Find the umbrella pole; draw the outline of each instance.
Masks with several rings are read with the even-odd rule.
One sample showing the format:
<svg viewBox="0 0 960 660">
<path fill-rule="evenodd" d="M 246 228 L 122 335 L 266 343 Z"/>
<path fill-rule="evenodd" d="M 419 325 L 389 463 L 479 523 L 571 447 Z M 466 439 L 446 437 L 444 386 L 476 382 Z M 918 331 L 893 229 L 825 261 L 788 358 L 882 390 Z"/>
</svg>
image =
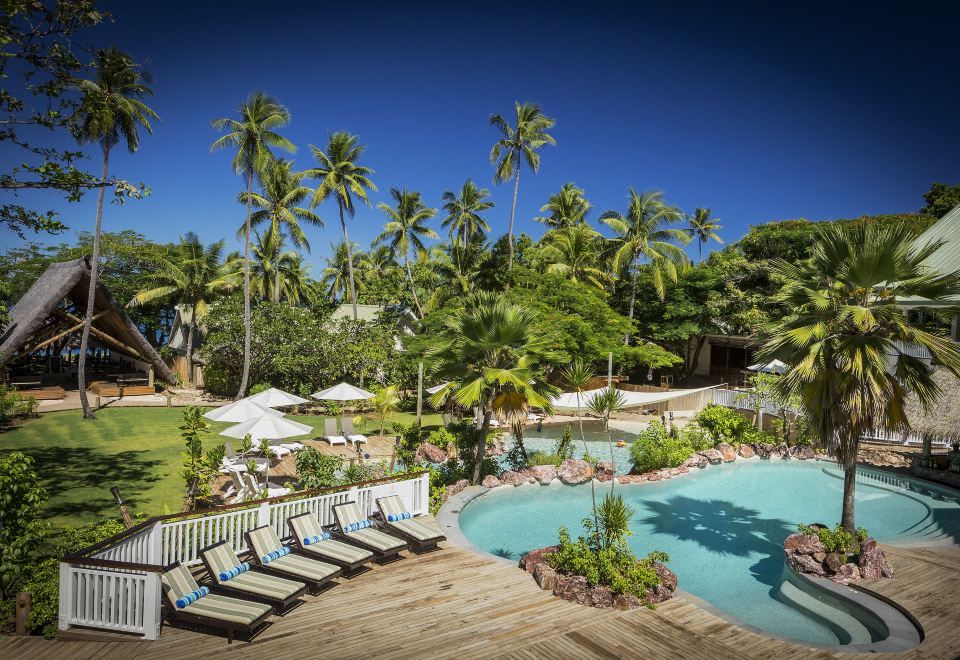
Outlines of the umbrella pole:
<svg viewBox="0 0 960 660">
<path fill-rule="evenodd" d="M 418 379 L 417 402 L 417 424 L 421 425 L 422 409 L 423 381 L 423 362 L 421 361 L 418 367 Z"/>
</svg>

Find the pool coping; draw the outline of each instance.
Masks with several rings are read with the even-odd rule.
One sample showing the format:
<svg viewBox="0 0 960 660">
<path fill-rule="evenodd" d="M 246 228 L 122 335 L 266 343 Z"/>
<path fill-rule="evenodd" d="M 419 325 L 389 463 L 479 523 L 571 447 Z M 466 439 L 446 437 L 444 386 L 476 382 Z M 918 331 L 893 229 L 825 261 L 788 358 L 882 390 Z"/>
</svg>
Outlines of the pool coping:
<svg viewBox="0 0 960 660">
<path fill-rule="evenodd" d="M 913 614 L 890 599 L 859 585 L 855 587 L 836 584 L 828 579 L 798 574 L 794 570 L 794 574 L 810 583 L 813 588 L 826 591 L 837 598 L 851 602 L 875 615 L 887 627 L 889 634 L 885 639 L 868 644 L 831 645 L 805 641 L 767 631 L 745 622 L 735 616 L 687 591 L 678 587 L 674 594 L 727 622 L 760 636 L 811 648 L 837 653 L 875 653 L 902 652 L 915 648 L 925 639 L 925 630 Z M 459 513 L 474 500 L 495 489 L 482 486 L 469 486 L 450 498 L 442 505 L 435 518 L 449 541 L 460 547 L 490 559 L 502 565 L 519 571 L 517 561 L 493 555 L 474 545 L 463 533 L 459 525 Z M 536 487 L 530 483 L 515 488 Z M 625 484 L 622 486 L 639 486 L 643 484 Z"/>
</svg>

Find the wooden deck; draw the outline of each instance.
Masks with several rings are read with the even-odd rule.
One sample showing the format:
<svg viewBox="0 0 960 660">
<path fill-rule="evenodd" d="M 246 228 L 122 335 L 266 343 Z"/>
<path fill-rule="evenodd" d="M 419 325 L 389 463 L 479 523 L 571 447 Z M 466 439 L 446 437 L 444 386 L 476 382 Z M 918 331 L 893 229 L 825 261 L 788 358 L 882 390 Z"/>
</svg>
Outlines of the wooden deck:
<svg viewBox="0 0 960 660">
<path fill-rule="evenodd" d="M 832 653 L 755 634 L 719 618 L 681 597 L 652 610 L 621 612 L 577 606 L 539 590 L 531 578 L 522 571 L 445 543 L 441 551 L 409 556 L 341 583 L 280 619 L 252 643 L 236 642 L 229 647 L 224 638 L 165 626 L 159 640 L 151 642 L 85 641 L 49 641 L 38 638 L 0 638 L 0 657 L 21 660 L 100 658 L 179 659 L 213 657 L 226 652 L 230 657 L 258 659 L 323 658 L 497 658 L 508 659 L 551 658 L 864 658 L 869 657 Z M 955 658 L 960 652 L 960 600 L 960 548 L 887 548 L 898 579 L 869 585 L 908 608 L 923 624 L 927 638 L 915 649 L 897 658 Z"/>
</svg>

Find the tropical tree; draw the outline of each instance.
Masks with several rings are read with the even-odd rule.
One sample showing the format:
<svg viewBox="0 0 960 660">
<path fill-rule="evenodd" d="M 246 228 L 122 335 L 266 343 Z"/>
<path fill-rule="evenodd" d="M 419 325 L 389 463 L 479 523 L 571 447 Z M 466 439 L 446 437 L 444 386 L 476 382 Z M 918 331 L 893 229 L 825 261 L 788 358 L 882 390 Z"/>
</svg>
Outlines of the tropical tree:
<svg viewBox="0 0 960 660">
<path fill-rule="evenodd" d="M 493 202 L 487 200 L 490 193 L 486 188 L 479 188 L 469 178 L 463 185 L 459 195 L 453 191 L 444 192 L 442 198 L 443 203 L 442 208 L 447 214 L 441 226 L 448 229 L 452 245 L 458 243 L 463 245 L 470 241 L 476 240 L 482 242 L 490 230 L 490 226 L 480 214 L 494 206 Z"/>
<path fill-rule="evenodd" d="M 323 220 L 311 210 L 299 206 L 313 191 L 308 186 L 299 185 L 306 173 L 293 171 L 293 163 L 285 158 L 267 162 L 258 175 L 263 193 L 241 192 L 238 197 L 239 202 L 245 204 L 249 201 L 257 210 L 250 217 L 250 227 L 256 227 L 265 223 L 270 223 L 268 235 L 276 244 L 271 252 L 278 256 L 285 253 L 281 249 L 286 235 L 295 247 L 310 252 L 309 242 L 300 225 L 301 220 L 315 227 L 323 227 Z M 279 302 L 281 268 L 276 265 L 273 269 L 276 280 L 273 287 L 274 302 Z M 237 233 L 241 236 L 246 234 L 246 224 Z"/>
<path fill-rule="evenodd" d="M 444 331 L 426 352 L 433 372 L 447 384 L 432 397 L 432 404 L 439 409 L 450 396 L 460 406 L 479 409 L 482 422 L 476 440 L 472 482 L 476 484 L 480 481 L 491 417 L 507 418 L 534 405 L 550 409 L 550 395 L 557 391 L 542 379 L 536 369 L 543 347 L 543 340 L 529 332 L 533 315 L 524 308 L 510 303 L 501 296 L 491 292 L 480 292 L 466 298 L 464 308 L 447 318 Z"/>
<path fill-rule="evenodd" d="M 617 272 L 629 271 L 631 275 L 631 293 L 628 318 L 633 321 L 636 296 L 636 287 L 642 259 L 648 262 L 654 287 L 661 301 L 665 298 L 664 277 L 676 282 L 678 269 L 685 268 L 689 261 L 682 249 L 669 241 L 685 244 L 690 240 L 683 230 L 668 227 L 681 219 L 682 213 L 676 208 L 668 205 L 664 202 L 662 193 L 658 191 L 639 193 L 630 187 L 628 209 L 626 214 L 608 210 L 600 219 L 618 234 L 614 241 L 613 269 Z M 624 340 L 625 345 L 629 345 L 629 333 Z"/>
<path fill-rule="evenodd" d="M 626 404 L 626 398 L 623 392 L 617 390 L 612 384 L 587 398 L 587 409 L 602 420 L 607 438 L 611 465 L 615 467 L 616 461 L 609 423 L 612 414 L 622 409 Z M 615 477 L 611 482 L 611 495 L 614 490 Z"/>
<path fill-rule="evenodd" d="M 383 202 L 376 207 L 384 212 L 390 220 L 384 225 L 384 230 L 374 241 L 374 246 L 388 244 L 393 253 L 401 255 L 408 278 L 412 294 L 419 316 L 423 318 L 423 310 L 420 304 L 410 266 L 409 255 L 411 247 L 418 256 L 426 252 L 423 242 L 424 238 L 439 238 L 436 232 L 425 225 L 426 221 L 435 216 L 438 210 L 424 206 L 420 193 L 392 188 L 390 193 L 395 203 L 395 208 Z"/>
<path fill-rule="evenodd" d="M 222 260 L 224 245 L 223 239 L 205 246 L 195 233 L 189 232 L 182 237 L 170 257 L 162 259 L 157 270 L 153 274 L 146 276 L 147 285 L 130 301 L 130 305 L 142 305 L 160 299 L 170 299 L 180 306 L 181 319 L 188 324 L 186 351 L 186 360 L 188 367 L 188 382 L 193 383 L 193 341 L 197 326 L 202 322 L 207 313 L 210 303 L 217 295 L 228 292 L 232 289 L 230 269 Z"/>
<path fill-rule="evenodd" d="M 79 350 L 78 373 L 78 385 L 84 418 L 92 420 L 95 416 L 89 404 L 86 389 L 86 357 L 92 326 L 100 252 L 100 241 L 105 190 L 108 183 L 109 152 L 123 140 L 129 152 L 136 153 L 140 143 L 140 127 L 152 134 L 151 119 L 159 119 L 158 115 L 141 100 L 154 92 L 146 85 L 151 82 L 151 76 L 132 60 L 130 56 L 114 48 L 98 50 L 96 57 L 96 74 L 93 80 L 78 80 L 76 85 L 81 95 L 80 105 L 71 119 L 71 128 L 78 143 L 97 143 L 102 152 L 102 172 L 99 184 L 89 287 Z"/>
<path fill-rule="evenodd" d="M 303 256 L 295 250 L 284 250 L 270 234 L 271 228 L 262 234 L 254 230 L 254 241 L 252 241 L 250 270 L 250 284 L 251 298 L 260 301 L 273 301 L 278 302 L 282 299 L 295 306 L 303 302 L 312 303 L 317 299 L 316 283 L 309 277 L 309 266 L 303 263 Z M 242 281 L 244 261 L 241 254 L 234 252 L 228 255 L 226 262 L 232 277 L 237 282 Z"/>
<path fill-rule="evenodd" d="M 370 401 L 373 408 L 377 415 L 380 426 L 380 436 L 384 437 L 385 421 L 390 414 L 398 409 L 401 402 L 396 386 L 391 385 L 383 388 L 374 393 L 374 397 Z"/>
<path fill-rule="evenodd" d="M 718 224 L 719 219 L 711 218 L 711 210 L 707 208 L 696 208 L 693 216 L 688 218 L 689 226 L 684 230 L 691 239 L 695 239 L 698 244 L 698 259 L 702 261 L 702 251 L 703 245 L 711 239 L 723 245 L 723 241 L 715 231 L 722 229 L 722 225 Z"/>
<path fill-rule="evenodd" d="M 354 320 L 357 320 L 356 284 L 354 276 L 352 246 L 349 238 L 344 215 L 345 210 L 352 218 L 355 214 L 354 195 L 368 205 L 367 189 L 378 190 L 369 177 L 374 171 L 357 163 L 367 148 L 358 144 L 358 137 L 346 132 L 337 132 L 329 135 L 326 150 L 310 145 L 311 151 L 320 165 L 307 171 L 307 175 L 320 180 L 314 194 L 310 207 L 315 207 L 323 201 L 332 197 L 336 199 L 344 238 L 342 245 L 346 251 L 349 288 Z"/>
<path fill-rule="evenodd" d="M 356 246 L 354 243 L 350 247 L 342 241 L 336 244 L 331 244 L 332 255 L 325 258 L 326 265 L 321 276 L 321 284 L 327 291 L 327 298 L 331 303 L 338 300 L 345 301 L 351 292 L 350 285 L 350 262 Z M 364 280 L 360 278 L 357 282 L 357 288 L 361 290 L 364 288 Z M 358 255 L 358 259 L 363 259 L 365 255 L 361 251 Z"/>
<path fill-rule="evenodd" d="M 556 140 L 546 132 L 556 124 L 555 120 L 544 115 L 539 105 L 530 103 L 515 102 L 515 125 L 511 126 L 501 114 L 492 115 L 489 122 L 501 131 L 502 136 L 494 145 L 490 154 L 490 160 L 495 166 L 494 184 L 503 183 L 514 177 L 514 188 L 508 235 L 509 249 L 508 269 L 512 269 L 514 252 L 513 239 L 513 231 L 519 185 L 521 166 L 521 159 L 525 160 L 532 171 L 537 172 L 540 165 L 540 157 L 539 150 L 545 145 L 556 145 Z"/>
<path fill-rule="evenodd" d="M 235 399 L 245 396 L 248 385 L 250 366 L 251 325 L 250 298 L 250 262 L 253 195 L 253 180 L 273 158 L 272 148 L 278 148 L 293 153 L 297 148 L 289 141 L 274 131 L 290 122 L 290 112 L 274 99 L 262 92 L 253 92 L 239 108 L 240 119 L 222 118 L 212 121 L 212 127 L 218 131 L 227 131 L 211 145 L 211 152 L 229 148 L 236 149 L 232 164 L 235 173 L 245 179 L 247 187 L 246 194 L 246 215 L 244 229 L 244 259 L 243 263 L 244 295 L 244 365 L 239 389 Z"/>
<path fill-rule="evenodd" d="M 565 184 L 559 192 L 550 197 L 547 204 L 541 207 L 540 212 L 545 213 L 549 212 L 548 216 L 534 218 L 534 220 L 545 224 L 554 229 L 564 229 L 585 223 L 585 216 L 591 206 L 584 196 L 584 191 L 571 182 Z"/>
<path fill-rule="evenodd" d="M 612 280 L 610 273 L 599 266 L 601 236 L 585 223 L 551 231 L 546 235 L 542 252 L 543 258 L 547 260 L 546 273 L 565 275 L 572 281 L 585 283 L 603 290 Z"/>
<path fill-rule="evenodd" d="M 940 242 L 917 244 L 908 226 L 865 224 L 844 229 L 833 224 L 821 228 L 814 237 L 811 260 L 802 263 L 774 262 L 773 271 L 787 282 L 777 297 L 792 312 L 767 330 L 760 360 L 780 359 L 789 366 L 779 385 L 784 393 L 798 395 L 813 430 L 845 469 L 841 525 L 848 531 L 855 531 L 854 504 L 857 454 L 861 437 L 875 429 L 908 430 L 910 425 L 903 408 L 907 392 L 913 392 L 925 409 L 930 410 L 941 393 L 926 363 L 904 351 L 903 346 L 919 346 L 928 350 L 934 361 L 954 374 L 960 374 L 960 347 L 945 336 L 933 334 L 912 324 L 898 300 L 914 298 L 938 301 L 960 293 L 960 270 L 937 272 L 922 263 L 942 246 Z"/>
</svg>

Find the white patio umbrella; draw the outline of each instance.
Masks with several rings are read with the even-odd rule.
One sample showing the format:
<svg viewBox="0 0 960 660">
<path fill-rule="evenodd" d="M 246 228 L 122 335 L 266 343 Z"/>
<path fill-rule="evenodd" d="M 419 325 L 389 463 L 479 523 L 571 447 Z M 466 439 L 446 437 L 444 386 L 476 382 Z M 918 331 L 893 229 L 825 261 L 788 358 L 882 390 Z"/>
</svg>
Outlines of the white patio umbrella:
<svg viewBox="0 0 960 660">
<path fill-rule="evenodd" d="M 766 364 L 760 363 L 746 367 L 750 371 L 783 375 L 787 369 L 787 365 L 778 359 L 775 359 Z"/>
<path fill-rule="evenodd" d="M 230 427 L 221 432 L 220 435 L 235 438 L 242 439 L 249 435 L 253 441 L 268 440 L 275 440 L 303 435 L 314 431 L 311 426 L 268 413 L 256 418 Z"/>
<path fill-rule="evenodd" d="M 280 407 L 307 403 L 308 400 L 298 396 L 272 387 L 255 395 L 247 397 L 247 400 L 269 408 Z"/>
<path fill-rule="evenodd" d="M 283 417 L 285 413 L 274 410 L 252 401 L 249 398 L 240 400 L 212 410 L 204 414 L 204 417 L 212 421 L 241 423 L 264 416 L 270 416 Z"/>
<path fill-rule="evenodd" d="M 366 400 L 372 398 L 374 394 L 346 383 L 340 383 L 327 389 L 311 394 L 314 399 L 323 400 L 347 401 L 362 400 Z"/>
</svg>

